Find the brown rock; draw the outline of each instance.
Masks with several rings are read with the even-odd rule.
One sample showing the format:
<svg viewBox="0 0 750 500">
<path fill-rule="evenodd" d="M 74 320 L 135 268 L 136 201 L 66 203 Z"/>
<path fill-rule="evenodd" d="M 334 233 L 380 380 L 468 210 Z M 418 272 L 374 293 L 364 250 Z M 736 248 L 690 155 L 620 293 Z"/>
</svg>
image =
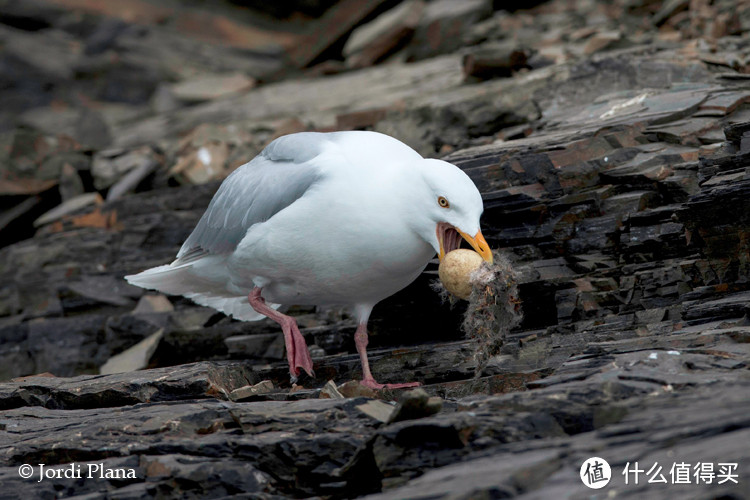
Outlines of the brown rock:
<svg viewBox="0 0 750 500">
<path fill-rule="evenodd" d="M 346 58 L 346 66 L 350 68 L 357 68 L 372 65 L 385 57 L 393 51 L 404 44 L 413 33 L 420 19 L 426 3 L 421 0 L 407 0 L 368 23 L 354 30 L 344 46 L 343 53 Z"/>
<path fill-rule="evenodd" d="M 462 34 L 466 32 L 469 27 L 489 16 L 492 12 L 491 2 L 484 0 L 467 0 L 457 3 L 450 0 L 435 0 L 427 4 L 409 47 L 409 54 L 412 59 L 417 60 L 449 52 L 462 46 Z"/>
<path fill-rule="evenodd" d="M 348 32 L 360 21 L 382 4 L 383 0 L 376 0 L 363 4 L 357 0 L 344 0 L 327 10 L 325 14 L 319 18 L 308 36 L 298 42 L 289 52 L 288 56 L 293 65 L 299 68 L 306 67 L 324 51 Z"/>
<path fill-rule="evenodd" d="M 385 118 L 387 114 L 387 109 L 381 108 L 376 108 L 374 109 L 357 111 L 336 116 L 336 128 L 339 130 L 357 130 L 372 127 Z"/>
<path fill-rule="evenodd" d="M 356 380 L 351 380 L 338 386 L 338 390 L 344 397 L 349 398 L 360 397 L 362 396 L 372 398 L 377 398 L 377 392 L 361 384 Z"/>
<path fill-rule="evenodd" d="M 715 116 L 725 116 L 734 112 L 740 106 L 750 101 L 750 93 L 744 92 L 720 92 L 711 95 L 708 99 L 701 104 L 698 113 L 694 116 L 702 116 L 713 112 Z"/>
<path fill-rule="evenodd" d="M 252 400 L 259 396 L 272 392 L 275 388 L 273 382 L 269 380 L 264 380 L 259 383 L 238 388 L 231 391 L 228 397 L 233 401 L 243 401 Z"/>
<path fill-rule="evenodd" d="M 616 44 L 623 38 L 621 32 L 617 31 L 603 31 L 605 32 L 600 32 L 589 38 L 585 45 L 583 50 L 585 54 L 591 54 L 612 48 Z"/>
<path fill-rule="evenodd" d="M 170 89 L 172 94 L 178 99 L 190 103 L 205 101 L 240 93 L 251 89 L 255 84 L 255 80 L 243 74 L 226 74 L 224 75 L 204 75 L 190 80 L 186 80 L 172 85 Z"/>
<path fill-rule="evenodd" d="M 492 44 L 487 44 L 472 48 L 463 57 L 463 67 L 464 73 L 467 78 L 485 79 L 496 77 L 506 77 L 511 76 L 513 72 L 526 66 L 527 60 L 527 55 L 525 51 L 513 44 L 503 44 L 496 43 Z"/>
<path fill-rule="evenodd" d="M 102 196 L 95 192 L 82 194 L 68 200 L 42 215 L 33 222 L 34 226 L 37 227 L 53 222 L 93 205 L 99 205 L 103 203 Z"/>
<path fill-rule="evenodd" d="M 326 399 L 342 399 L 345 397 L 338 389 L 333 381 L 330 380 L 321 388 L 319 398 Z"/>
</svg>

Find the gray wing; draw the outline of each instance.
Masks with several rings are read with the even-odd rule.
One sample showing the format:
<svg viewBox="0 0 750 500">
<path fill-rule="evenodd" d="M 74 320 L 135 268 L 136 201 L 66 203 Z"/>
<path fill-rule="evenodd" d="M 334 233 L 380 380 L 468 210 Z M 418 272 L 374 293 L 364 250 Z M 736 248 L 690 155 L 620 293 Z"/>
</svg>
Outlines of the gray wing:
<svg viewBox="0 0 750 500">
<path fill-rule="evenodd" d="M 272 142 L 253 160 L 235 170 L 221 185 L 196 227 L 181 248 L 173 265 L 186 263 L 208 254 L 232 253 L 252 225 L 265 221 L 297 200 L 322 176 L 321 171 L 311 161 L 322 152 L 327 139 L 324 134 L 308 132 L 281 137 Z"/>
</svg>

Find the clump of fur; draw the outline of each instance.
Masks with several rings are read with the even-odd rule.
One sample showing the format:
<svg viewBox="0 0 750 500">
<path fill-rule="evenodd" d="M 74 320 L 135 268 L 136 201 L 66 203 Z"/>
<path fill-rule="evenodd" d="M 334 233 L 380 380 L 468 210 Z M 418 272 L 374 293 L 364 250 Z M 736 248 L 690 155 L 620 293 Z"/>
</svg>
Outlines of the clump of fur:
<svg viewBox="0 0 750 500">
<path fill-rule="evenodd" d="M 470 275 L 472 290 L 462 325 L 462 329 L 467 336 L 476 341 L 473 357 L 476 363 L 475 376 L 479 377 L 490 359 L 499 353 L 508 332 L 520 323 L 523 317 L 518 289 L 518 273 L 514 270 L 510 261 L 500 252 L 494 251 L 493 256 L 493 264 L 484 263 Z M 432 285 L 433 289 L 438 292 L 443 300 L 448 300 L 453 306 L 458 300 L 446 290 L 440 281 L 436 280 Z"/>
<path fill-rule="evenodd" d="M 508 332 L 520 323 L 523 317 L 518 289 L 518 273 L 514 270 L 510 261 L 503 255 L 495 250 L 492 264 L 485 263 L 471 274 L 472 291 L 462 325 L 464 332 L 471 338 L 477 341 L 474 354 L 476 363 L 475 376 L 479 377 L 490 359 L 499 353 Z"/>
</svg>

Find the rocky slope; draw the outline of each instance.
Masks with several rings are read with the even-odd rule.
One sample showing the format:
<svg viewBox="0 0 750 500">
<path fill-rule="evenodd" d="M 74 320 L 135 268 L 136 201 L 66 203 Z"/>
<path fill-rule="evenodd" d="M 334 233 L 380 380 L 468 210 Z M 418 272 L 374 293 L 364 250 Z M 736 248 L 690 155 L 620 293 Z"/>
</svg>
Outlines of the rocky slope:
<svg viewBox="0 0 750 500">
<path fill-rule="evenodd" d="M 750 76 L 750 6 L 744 2 L 690 1 L 544 2 L 523 11 L 500 2 L 472 1 L 289 2 L 289 11 L 269 9 L 265 3 L 123 2 L 36 1 L 0 3 L 2 106 L 0 196 L 0 497 L 161 497 L 592 498 L 742 498 L 750 496 L 750 407 Z M 272 322 L 241 324 L 181 298 L 155 295 L 125 284 L 121 276 L 170 261 L 207 205 L 222 178 L 257 153 L 271 138 L 297 130 L 371 129 L 395 135 L 422 153 L 452 161 L 473 178 L 486 200 L 482 229 L 492 247 L 503 250 L 518 271 L 524 321 L 507 335 L 503 348 L 475 377 L 474 345 L 460 329 L 465 307 L 444 305 L 429 285 L 436 277 L 434 264 L 414 284 L 377 306 L 371 319 L 373 373 L 383 381 L 421 380 L 425 393 L 372 393 L 347 382 L 360 376 L 352 339 L 354 325 L 346 311 L 293 308 L 315 359 L 317 377 L 290 388 L 280 334 Z M 578 476 L 582 463 L 595 455 L 611 465 L 611 483 L 599 490 L 588 489 Z M 133 472 L 133 477 L 85 477 L 87 464 Z M 39 464 L 60 473 L 38 482 Z M 23 463 L 34 466 L 31 480 L 18 475 Z M 61 477 L 81 465 L 84 477 Z M 622 474 L 637 462 L 642 475 Z"/>
</svg>

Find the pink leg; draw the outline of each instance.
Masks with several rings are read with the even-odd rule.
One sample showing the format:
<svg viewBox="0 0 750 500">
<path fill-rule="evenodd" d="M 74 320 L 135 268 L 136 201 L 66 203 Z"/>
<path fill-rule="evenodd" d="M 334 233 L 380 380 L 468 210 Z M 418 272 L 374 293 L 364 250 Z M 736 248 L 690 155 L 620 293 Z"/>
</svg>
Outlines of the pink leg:
<svg viewBox="0 0 750 500">
<path fill-rule="evenodd" d="M 354 336 L 357 349 L 361 360 L 363 375 L 363 379 L 360 383 L 367 387 L 375 390 L 384 388 L 393 389 L 413 387 L 417 387 L 421 384 L 417 382 L 394 384 L 379 384 L 373 377 L 370 370 L 366 349 L 368 342 L 367 326 L 366 323 L 360 323 L 358 326 Z"/>
<path fill-rule="evenodd" d="M 265 301 L 261 296 L 261 288 L 255 287 L 248 296 L 248 301 L 254 310 L 266 316 L 276 322 L 281 326 L 284 336 L 288 360 L 292 382 L 295 383 L 300 372 L 299 368 L 304 369 L 307 374 L 314 378 L 313 364 L 304 338 L 300 332 L 295 319 L 289 316 L 283 314 L 268 306 Z"/>
</svg>

